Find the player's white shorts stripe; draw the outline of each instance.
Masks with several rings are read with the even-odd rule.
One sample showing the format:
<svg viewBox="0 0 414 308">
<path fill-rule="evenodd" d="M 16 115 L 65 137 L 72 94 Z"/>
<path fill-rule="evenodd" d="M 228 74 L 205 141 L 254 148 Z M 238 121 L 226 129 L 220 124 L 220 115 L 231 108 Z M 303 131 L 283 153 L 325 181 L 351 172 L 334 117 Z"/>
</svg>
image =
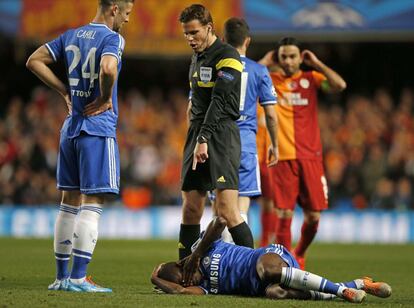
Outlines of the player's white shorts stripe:
<svg viewBox="0 0 414 308">
<path fill-rule="evenodd" d="M 255 155 L 256 159 L 256 177 L 257 187 L 260 192 L 261 189 L 261 182 L 260 171 L 258 155 L 257 154 Z"/>
<path fill-rule="evenodd" d="M 107 139 L 108 157 L 109 174 L 110 187 L 113 188 L 112 185 L 112 177 L 113 177 L 112 173 L 111 156 L 111 150 L 110 139 L 109 137 L 105 138 Z"/>
</svg>

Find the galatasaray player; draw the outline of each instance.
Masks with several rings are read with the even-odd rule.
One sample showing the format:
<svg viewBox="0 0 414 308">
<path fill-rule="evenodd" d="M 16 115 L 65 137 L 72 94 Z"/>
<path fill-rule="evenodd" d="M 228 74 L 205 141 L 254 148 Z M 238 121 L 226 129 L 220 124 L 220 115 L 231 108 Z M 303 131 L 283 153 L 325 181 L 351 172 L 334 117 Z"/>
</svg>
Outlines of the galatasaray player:
<svg viewBox="0 0 414 308">
<path fill-rule="evenodd" d="M 328 208 L 328 189 L 323 167 L 322 156 L 322 149 L 317 110 L 317 91 L 320 89 L 325 92 L 333 93 L 343 91 L 346 87 L 345 81 L 335 72 L 318 59 L 314 53 L 308 50 L 301 51 L 299 42 L 294 38 L 288 37 L 281 39 L 276 50 L 267 54 L 260 62 L 267 66 L 273 65 L 276 60 L 281 70 L 270 74 L 280 102 L 276 106 L 279 123 L 278 137 L 279 145 L 279 164 L 269 169 L 273 183 L 274 199 L 278 217 L 276 227 L 276 241 L 291 251 L 291 223 L 296 202 L 302 207 L 304 214 L 304 220 L 299 241 L 293 253 L 303 269 L 304 267 L 306 250 L 316 235 L 320 218 L 320 212 Z M 304 63 L 314 69 L 310 71 L 302 71 L 299 66 Z"/>
</svg>

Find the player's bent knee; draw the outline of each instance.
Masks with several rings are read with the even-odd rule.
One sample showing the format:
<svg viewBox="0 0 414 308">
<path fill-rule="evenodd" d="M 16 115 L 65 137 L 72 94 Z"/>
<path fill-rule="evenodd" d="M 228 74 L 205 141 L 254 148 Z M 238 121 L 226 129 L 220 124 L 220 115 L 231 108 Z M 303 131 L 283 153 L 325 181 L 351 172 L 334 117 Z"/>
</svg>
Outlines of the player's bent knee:
<svg viewBox="0 0 414 308">
<path fill-rule="evenodd" d="M 289 209 L 277 209 L 276 212 L 278 217 L 281 218 L 292 218 L 293 216 L 293 211 Z"/>
<path fill-rule="evenodd" d="M 74 206 L 80 206 L 81 204 L 81 195 L 80 191 L 62 191 L 62 196 L 61 203 Z"/>
</svg>

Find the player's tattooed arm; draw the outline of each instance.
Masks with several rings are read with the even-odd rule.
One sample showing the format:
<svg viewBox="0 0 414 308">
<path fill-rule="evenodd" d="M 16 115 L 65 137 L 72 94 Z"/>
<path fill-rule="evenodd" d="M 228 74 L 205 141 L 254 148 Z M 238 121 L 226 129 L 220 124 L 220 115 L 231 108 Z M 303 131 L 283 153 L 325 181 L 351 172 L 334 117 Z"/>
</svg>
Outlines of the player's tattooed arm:
<svg viewBox="0 0 414 308">
<path fill-rule="evenodd" d="M 183 286 L 190 286 L 192 283 L 193 275 L 198 269 L 201 257 L 207 252 L 213 242 L 220 238 L 221 234 L 226 226 L 227 224 L 226 220 L 222 217 L 218 217 L 209 224 L 203 237 L 198 244 L 196 248 L 191 255 L 186 258 L 182 260 L 178 263 L 183 267 Z"/>
</svg>

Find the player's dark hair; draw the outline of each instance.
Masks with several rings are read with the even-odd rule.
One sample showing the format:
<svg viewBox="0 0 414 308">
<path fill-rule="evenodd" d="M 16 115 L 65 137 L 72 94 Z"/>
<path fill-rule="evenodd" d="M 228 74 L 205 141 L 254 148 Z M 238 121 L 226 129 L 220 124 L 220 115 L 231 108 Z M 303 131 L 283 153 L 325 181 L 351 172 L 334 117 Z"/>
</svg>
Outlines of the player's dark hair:
<svg viewBox="0 0 414 308">
<path fill-rule="evenodd" d="M 165 280 L 179 284 L 183 283 L 182 282 L 182 271 L 176 262 L 170 262 L 163 264 L 158 272 L 158 277 Z"/>
<path fill-rule="evenodd" d="M 299 51 L 301 51 L 302 47 L 300 41 L 295 38 L 291 37 L 285 37 L 280 40 L 279 41 L 276 48 L 276 51 L 278 51 L 281 46 L 285 46 L 292 45 L 298 47 Z"/>
<path fill-rule="evenodd" d="M 115 4 L 123 3 L 127 3 L 132 2 L 133 4 L 135 0 L 98 0 L 99 6 L 106 8 Z"/>
<path fill-rule="evenodd" d="M 285 37 L 278 41 L 273 57 L 274 62 L 278 63 L 278 56 L 280 47 L 284 46 L 288 46 L 291 45 L 295 46 L 299 49 L 299 53 L 302 49 L 302 45 L 300 41 L 295 38 L 291 37 Z"/>
<path fill-rule="evenodd" d="M 182 23 L 185 23 L 189 22 L 193 20 L 198 20 L 202 25 L 206 25 L 209 23 L 213 24 L 213 20 L 209 10 L 202 5 L 200 4 L 194 4 L 190 6 L 185 8 L 181 13 L 179 17 L 179 21 Z"/>
<path fill-rule="evenodd" d="M 227 20 L 224 25 L 224 38 L 226 42 L 236 48 L 242 46 L 246 38 L 249 37 L 249 27 L 247 23 L 244 19 L 234 17 Z"/>
</svg>

